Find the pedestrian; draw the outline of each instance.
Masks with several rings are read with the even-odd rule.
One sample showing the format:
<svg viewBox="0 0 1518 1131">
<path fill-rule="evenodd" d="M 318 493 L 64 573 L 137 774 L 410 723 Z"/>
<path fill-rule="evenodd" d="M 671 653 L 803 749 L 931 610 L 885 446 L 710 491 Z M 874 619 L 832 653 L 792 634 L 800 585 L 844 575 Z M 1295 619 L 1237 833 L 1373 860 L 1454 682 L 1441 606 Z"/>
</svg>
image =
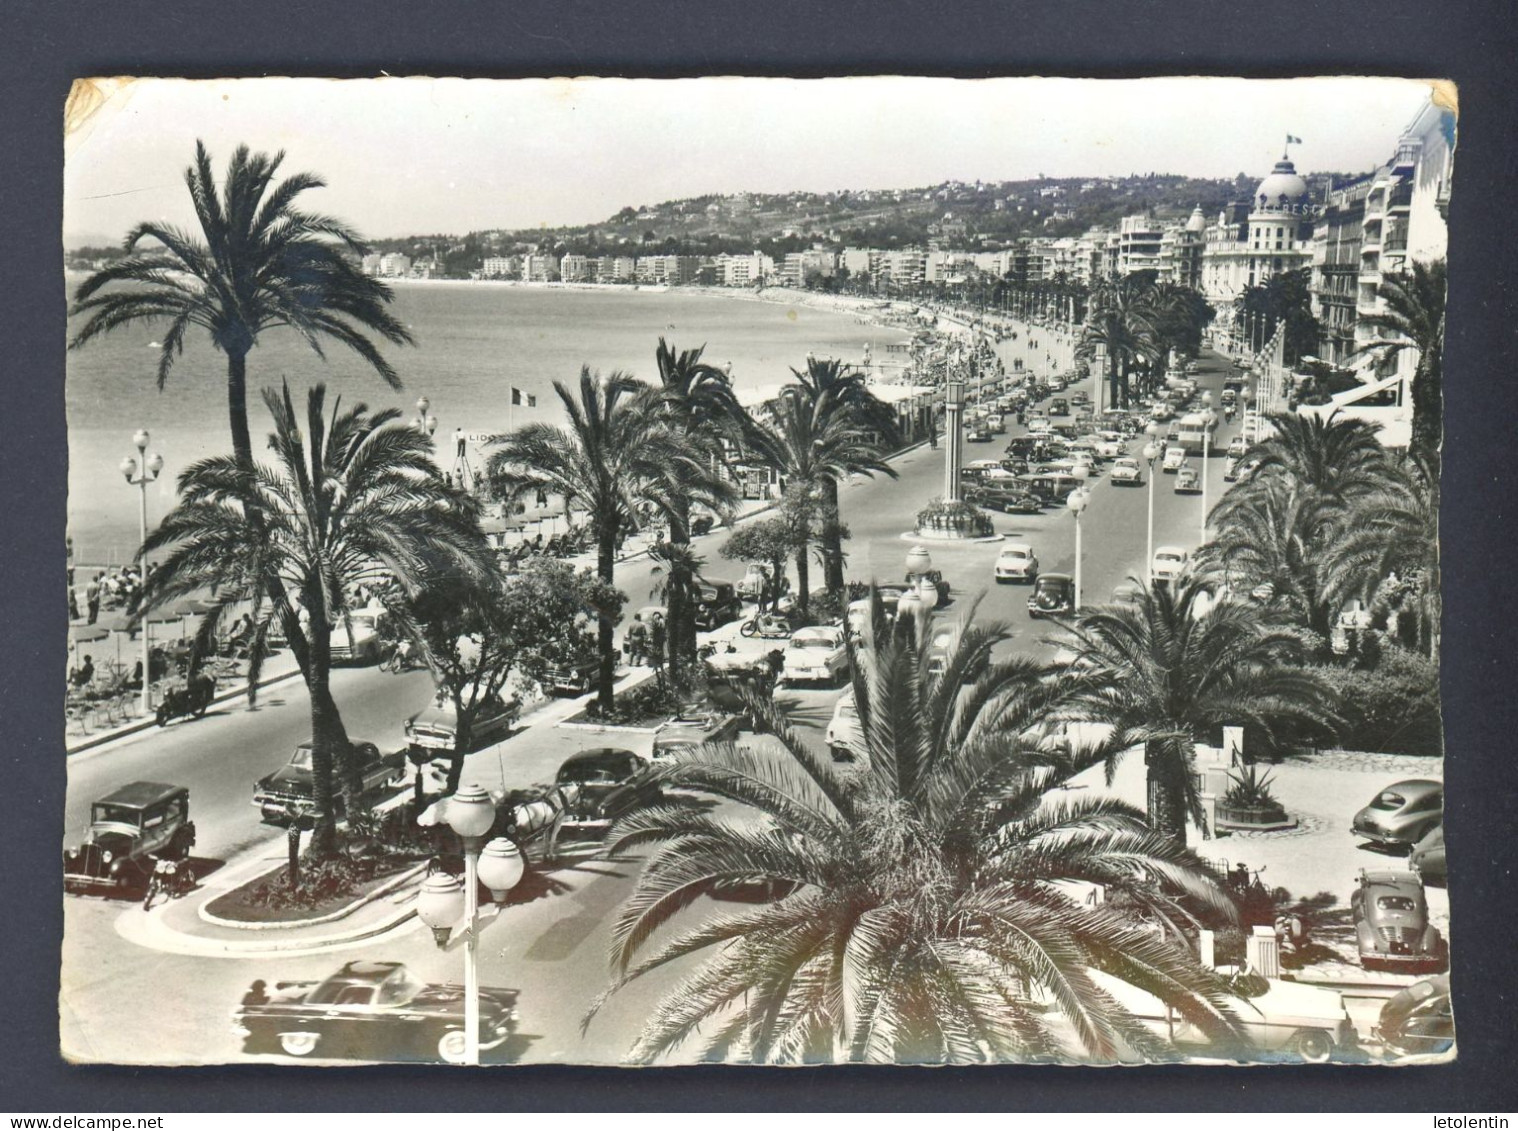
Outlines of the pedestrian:
<svg viewBox="0 0 1518 1131">
<path fill-rule="evenodd" d="M 86 596 L 88 612 L 88 622 L 91 626 L 96 623 L 98 618 L 101 600 L 103 572 L 97 572 L 94 578 L 89 581 L 86 588 Z"/>
<path fill-rule="evenodd" d="M 266 991 L 266 983 L 262 980 L 255 980 L 251 985 L 249 990 L 244 996 L 241 1003 L 243 1007 L 259 1006 L 268 1004 L 270 999 Z"/>
<path fill-rule="evenodd" d="M 938 446 L 937 427 L 930 424 L 929 429 L 929 442 L 931 450 L 936 450 Z"/>
<path fill-rule="evenodd" d="M 77 591 L 73 584 L 71 579 L 68 586 L 68 609 L 70 621 L 78 621 L 81 617 Z"/>
<path fill-rule="evenodd" d="M 71 675 L 71 681 L 76 689 L 83 689 L 93 680 L 94 668 L 91 655 L 86 654 L 81 664 Z"/>
</svg>

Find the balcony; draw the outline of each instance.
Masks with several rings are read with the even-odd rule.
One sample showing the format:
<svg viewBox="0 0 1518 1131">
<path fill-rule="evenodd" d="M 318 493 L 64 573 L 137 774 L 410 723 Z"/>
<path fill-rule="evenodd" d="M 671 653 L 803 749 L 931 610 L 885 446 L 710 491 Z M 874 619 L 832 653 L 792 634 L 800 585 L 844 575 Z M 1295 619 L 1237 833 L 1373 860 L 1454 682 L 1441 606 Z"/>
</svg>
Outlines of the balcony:
<svg viewBox="0 0 1518 1131">
<path fill-rule="evenodd" d="M 1392 213 L 1400 213 L 1408 211 L 1410 207 L 1413 191 L 1411 182 L 1403 184 L 1393 191 L 1388 201 L 1388 211 Z"/>
<path fill-rule="evenodd" d="M 1382 246 L 1383 251 L 1388 253 L 1397 252 L 1405 252 L 1407 245 L 1407 235 L 1405 231 L 1393 231 L 1386 236 Z"/>
<path fill-rule="evenodd" d="M 1422 141 L 1418 138 L 1404 138 L 1399 143 L 1391 164 L 1392 170 L 1396 172 L 1410 172 L 1415 169 L 1421 153 Z"/>
</svg>

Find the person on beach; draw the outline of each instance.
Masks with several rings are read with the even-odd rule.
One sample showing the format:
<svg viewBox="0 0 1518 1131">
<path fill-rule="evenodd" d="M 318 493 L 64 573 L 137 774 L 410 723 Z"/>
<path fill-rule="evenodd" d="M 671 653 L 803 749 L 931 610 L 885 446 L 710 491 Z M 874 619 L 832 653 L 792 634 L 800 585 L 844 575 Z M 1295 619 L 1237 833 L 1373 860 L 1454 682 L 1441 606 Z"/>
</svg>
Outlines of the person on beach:
<svg viewBox="0 0 1518 1131">
<path fill-rule="evenodd" d="M 68 587 L 68 609 L 70 621 L 76 621 L 82 618 L 79 606 L 77 591 L 73 584 L 72 578 L 70 577 Z"/>
<path fill-rule="evenodd" d="M 97 621 L 101 603 L 103 572 L 97 572 L 87 585 L 86 590 L 86 597 L 88 613 L 88 623 L 93 626 Z"/>
<path fill-rule="evenodd" d="M 94 667 L 91 654 L 86 654 L 80 666 L 71 673 L 71 682 L 76 689 L 83 689 L 92 681 L 94 673 Z"/>
</svg>

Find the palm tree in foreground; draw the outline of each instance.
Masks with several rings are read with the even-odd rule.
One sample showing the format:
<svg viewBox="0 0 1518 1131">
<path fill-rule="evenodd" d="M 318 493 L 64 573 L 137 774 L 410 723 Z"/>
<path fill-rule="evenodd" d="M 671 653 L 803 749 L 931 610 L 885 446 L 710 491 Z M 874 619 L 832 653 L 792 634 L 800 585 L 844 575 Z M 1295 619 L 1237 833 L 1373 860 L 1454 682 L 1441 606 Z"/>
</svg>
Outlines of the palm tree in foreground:
<svg viewBox="0 0 1518 1131">
<path fill-rule="evenodd" d="M 247 356 L 266 330 L 286 326 L 300 335 L 320 357 L 324 340 L 336 341 L 358 353 L 392 388 L 400 388 L 399 377 L 365 332 L 374 332 L 393 344 L 411 344 L 411 334 L 386 309 L 394 294 L 384 283 L 364 275 L 354 261 L 369 250 L 355 232 L 337 219 L 298 209 L 297 197 L 326 183 L 313 173 L 298 173 L 274 185 L 284 154 L 252 154 L 245 145 L 235 150 L 219 193 L 204 144 L 197 141 L 195 162 L 185 170 L 185 179 L 200 228 L 199 235 L 156 221 L 138 224 L 125 238 L 127 257 L 93 274 L 77 290 L 70 314 L 87 319 L 70 341 L 70 349 L 124 326 L 144 322 L 167 323 L 160 336 L 157 384 L 161 391 L 192 327 L 203 329 L 227 359 L 227 393 L 234 457 L 251 465 L 252 451 L 247 409 Z"/>
<path fill-rule="evenodd" d="M 1084 906 L 1065 883 L 1103 884 L 1155 913 L 1184 918 L 1187 905 L 1231 918 L 1231 902 L 1196 856 L 1145 827 L 1138 813 L 1111 801 L 1051 801 L 1046 791 L 1068 779 L 1074 767 L 1024 749 L 1019 736 L 1067 695 L 1029 660 L 993 661 L 990 652 L 1007 630 L 965 620 L 938 671 L 930 662 L 927 627 L 909 617 L 857 653 L 855 685 L 868 761 L 858 772 L 840 771 L 804 746 L 770 708 L 778 749 L 704 748 L 658 771 L 664 785 L 676 789 L 662 804 L 619 821 L 606 844 L 610 855 L 652 848 L 635 891 L 613 925 L 611 993 L 672 961 L 703 954 L 706 960 L 655 1007 L 629 1057 L 651 1063 L 695 1042 L 697 1056 L 771 1063 L 850 1061 L 976 1062 L 1074 1056 L 1102 1060 L 1170 1052 L 1097 983 L 1095 969 L 1146 989 L 1222 1040 L 1233 1036 L 1219 979 L 1179 945 L 1149 935 L 1113 906 Z M 696 915 L 698 897 L 731 885 L 768 885 L 768 898 L 753 908 Z"/>
<path fill-rule="evenodd" d="M 229 608 L 252 605 L 261 643 L 273 621 L 281 627 L 296 657 L 309 692 L 319 850 L 331 847 L 335 822 L 333 767 L 348 765 L 349 740 L 330 688 L 331 634 L 346 612 L 345 595 L 352 586 L 388 573 L 413 594 L 430 578 L 445 577 L 484 585 L 490 575 L 491 558 L 474 513 L 445 484 L 431 459 L 432 441 L 416 429 L 400 424 L 394 409 L 371 414 L 362 403 L 344 411 L 338 397 L 327 411 L 325 386 L 319 384 L 308 391 L 303 428 L 287 386 L 262 394 L 275 425 L 268 441 L 275 463 L 250 466 L 235 456 L 207 459 L 184 470 L 177 485 L 181 500 L 145 542 L 142 553 L 168 551 L 147 577 L 139 617 L 178 599 L 210 590 L 218 602 L 203 620 L 197 640 L 208 641 Z M 350 776 L 344 780 L 350 803 L 357 801 Z M 250 686 L 259 675 L 256 658 L 249 674 Z"/>
<path fill-rule="evenodd" d="M 1442 353 L 1444 340 L 1447 287 L 1446 261 L 1442 258 L 1427 264 L 1413 261 L 1411 273 L 1387 276 L 1378 287 L 1378 296 L 1385 303 L 1382 312 L 1360 316 L 1360 324 L 1381 335 L 1356 351 L 1374 354 L 1382 363 L 1388 363 L 1402 350 L 1413 349 L 1418 357 L 1411 385 L 1413 417 L 1411 446 L 1427 460 L 1437 460 L 1442 437 Z"/>
<path fill-rule="evenodd" d="M 1185 845 L 1187 815 L 1203 828 L 1206 822 L 1193 778 L 1195 744 L 1223 725 L 1252 725 L 1272 740 L 1292 727 L 1329 732 L 1338 721 L 1337 705 L 1330 690 L 1315 673 L 1300 666 L 1303 657 L 1300 637 L 1271 625 L 1254 606 L 1216 598 L 1211 586 L 1191 576 L 1166 585 L 1145 587 L 1135 602 L 1081 609 L 1066 625 L 1059 643 L 1071 653 L 1067 668 L 1088 678 L 1073 702 L 1073 717 L 1111 724 L 1127 737 L 1143 742 L 1147 779 L 1148 822 L 1157 833 L 1177 845 Z M 1123 751 L 1113 747 L 1106 760 L 1109 782 Z"/>
</svg>

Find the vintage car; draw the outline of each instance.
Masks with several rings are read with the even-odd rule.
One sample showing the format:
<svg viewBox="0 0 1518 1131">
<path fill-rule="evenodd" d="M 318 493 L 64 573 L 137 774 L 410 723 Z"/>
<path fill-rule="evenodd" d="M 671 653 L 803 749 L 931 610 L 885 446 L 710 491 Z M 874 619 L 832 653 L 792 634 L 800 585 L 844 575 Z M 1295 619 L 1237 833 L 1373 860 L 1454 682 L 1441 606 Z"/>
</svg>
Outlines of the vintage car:
<svg viewBox="0 0 1518 1131">
<path fill-rule="evenodd" d="M 1070 415 L 1070 408 L 1069 401 L 1065 398 L 1054 398 L 1050 400 L 1049 413 L 1050 417 L 1059 416 L 1066 416 Z"/>
<path fill-rule="evenodd" d="M 834 762 L 848 762 L 868 753 L 860 723 L 854 689 L 852 686 L 845 690 L 835 705 L 834 712 L 825 731 L 825 742 Z"/>
<path fill-rule="evenodd" d="M 434 757 L 454 753 L 458 729 L 458 719 L 451 697 L 445 692 L 434 697 L 425 708 L 407 721 L 404 730 L 409 745 L 430 752 Z M 496 693 L 479 704 L 472 720 L 470 738 L 465 753 L 505 738 L 510 732 L 520 707 L 517 700 L 505 701 Z"/>
<path fill-rule="evenodd" d="M 1389 970 L 1442 969 L 1446 960 L 1446 948 L 1440 932 L 1430 924 L 1427 903 L 1422 882 L 1416 872 L 1370 871 L 1362 869 L 1357 886 L 1351 897 L 1350 907 L 1355 929 L 1361 964 L 1367 970 Z"/>
<path fill-rule="evenodd" d="M 1189 562 L 1189 552 L 1183 548 L 1166 545 L 1156 549 L 1152 564 L 1152 574 L 1154 581 L 1167 583 L 1180 577 Z"/>
<path fill-rule="evenodd" d="M 1381 847 L 1411 849 L 1433 828 L 1442 824 L 1443 808 L 1443 788 L 1441 782 L 1424 779 L 1411 779 L 1397 782 L 1378 793 L 1371 803 L 1357 812 L 1350 825 L 1353 834 Z"/>
<path fill-rule="evenodd" d="M 1142 472 L 1138 459 L 1131 457 L 1118 457 L 1115 462 L 1110 473 L 1111 482 L 1115 485 L 1132 486 L 1141 486 L 1143 482 Z"/>
<path fill-rule="evenodd" d="M 1224 480 L 1228 482 L 1236 482 L 1239 478 L 1242 461 L 1236 457 L 1230 456 L 1225 461 L 1223 476 Z"/>
<path fill-rule="evenodd" d="M 742 611 L 742 600 L 734 583 L 701 580 L 694 618 L 694 622 L 698 630 L 710 631 L 739 617 Z"/>
<path fill-rule="evenodd" d="M 399 962 L 351 961 L 322 981 L 279 981 L 269 990 L 262 981 L 255 982 L 234 1015 L 234 1028 L 251 1052 L 275 1047 L 294 1057 L 349 1054 L 370 1060 L 401 1056 L 436 1057 L 453 1064 L 465 1063 L 465 995 L 461 984 L 425 984 Z M 518 990 L 494 987 L 479 988 L 479 1045 L 482 1050 L 497 1048 L 517 1030 Z"/>
<path fill-rule="evenodd" d="M 187 788 L 159 782 L 136 781 L 117 789 L 95 801 L 91 808 L 91 818 L 83 843 L 64 852 L 64 883 L 66 892 L 124 892 L 141 887 L 152 873 L 157 858 L 183 860 L 195 843 L 195 824 L 189 820 Z"/>
<path fill-rule="evenodd" d="M 1032 583 L 1037 579 L 1039 564 L 1032 545 L 1025 543 L 1011 543 L 1003 546 L 997 557 L 994 568 L 994 577 L 998 584 L 1016 582 Z"/>
<path fill-rule="evenodd" d="M 384 635 L 388 628 L 389 612 L 381 606 L 371 606 L 350 612 L 346 617 L 339 619 L 330 634 L 330 651 L 332 664 L 375 664 L 382 659 L 387 646 Z"/>
<path fill-rule="evenodd" d="M 1042 513 L 1045 504 L 1042 498 L 1030 492 L 1015 488 L 989 487 L 974 488 L 964 493 L 965 501 L 974 505 L 1003 513 L 1034 514 Z"/>
<path fill-rule="evenodd" d="M 1247 1043 L 1239 1047 L 1217 1048 L 1205 1032 L 1152 994 L 1103 972 L 1093 971 L 1091 977 L 1155 1035 L 1173 1044 L 1177 1049 L 1207 1056 L 1223 1056 L 1245 1060 L 1277 1060 L 1322 1063 L 1338 1058 L 1359 1059 L 1359 1038 L 1339 991 L 1306 984 L 1264 977 L 1248 969 L 1218 968 L 1226 976 L 1231 999 L 1225 1001 Z"/>
<path fill-rule="evenodd" d="M 1443 886 L 1447 881 L 1446 857 L 1443 830 L 1441 825 L 1433 828 L 1420 839 L 1414 847 L 1409 857 L 1409 865 L 1418 872 L 1425 882 Z"/>
<path fill-rule="evenodd" d="M 661 796 L 660 786 L 650 776 L 648 762 L 626 749 L 601 747 L 583 750 L 564 761 L 556 776 L 556 783 L 572 797 L 559 821 L 558 843 L 576 839 L 602 839 L 618 818 L 638 807 L 658 801 Z"/>
<path fill-rule="evenodd" d="M 985 423 L 986 428 L 994 434 L 1005 434 L 1007 430 L 1003 414 L 999 412 L 992 412 L 987 415 Z"/>
<path fill-rule="evenodd" d="M 1185 447 L 1178 443 L 1166 445 L 1161 465 L 1163 473 L 1177 473 L 1187 462 L 1187 452 Z"/>
<path fill-rule="evenodd" d="M 1034 588 L 1028 599 L 1027 606 L 1030 617 L 1036 619 L 1047 616 L 1061 615 L 1071 612 L 1074 606 L 1074 584 L 1072 576 L 1056 573 L 1041 574 L 1034 583 Z"/>
<path fill-rule="evenodd" d="M 1226 450 L 1228 457 L 1235 459 L 1242 459 L 1250 447 L 1248 440 L 1243 435 L 1236 435 L 1230 441 Z"/>
<path fill-rule="evenodd" d="M 1414 983 L 1400 991 L 1383 1005 L 1376 1025 L 1371 1032 L 1372 1039 L 1379 1041 L 1388 1054 L 1401 1057 L 1444 1055 L 1454 1046 L 1455 1038 L 1449 975 L 1438 975 Z"/>
<path fill-rule="evenodd" d="M 712 705 L 698 703 L 684 706 L 669 720 L 658 728 L 653 738 L 652 759 L 656 762 L 667 761 L 695 750 L 708 743 L 724 743 L 736 741 L 742 722 L 739 716 L 718 710 Z"/>
<path fill-rule="evenodd" d="M 769 578 L 769 568 L 759 563 L 750 563 L 746 568 L 745 574 L 735 587 L 739 596 L 746 600 L 756 600 L 760 597 Z"/>
<path fill-rule="evenodd" d="M 842 628 L 830 625 L 799 628 L 793 633 L 785 648 L 781 679 L 787 683 L 810 682 L 835 683 L 848 676 L 849 662 Z"/>
<path fill-rule="evenodd" d="M 550 693 L 574 695 L 584 694 L 595 686 L 599 672 L 599 659 L 588 657 L 553 666 L 544 675 L 544 685 Z"/>
<path fill-rule="evenodd" d="M 974 426 L 967 429 L 966 436 L 966 441 L 972 443 L 988 443 L 992 441 L 993 435 L 989 429 L 982 426 Z"/>
<path fill-rule="evenodd" d="M 1201 474 L 1195 469 L 1188 466 L 1178 469 L 1174 486 L 1174 493 L 1197 494 L 1202 491 Z"/>
<path fill-rule="evenodd" d="M 315 803 L 315 786 L 312 765 L 313 744 L 308 741 L 298 746 L 287 764 L 256 782 L 252 804 L 259 809 L 263 823 L 285 827 L 294 819 L 310 816 Z M 383 756 L 372 742 L 353 742 L 352 747 L 364 793 L 371 793 L 385 786 L 403 784 L 405 780 L 405 758 L 402 751 Z M 340 808 L 343 803 L 340 792 L 334 801 Z"/>
<path fill-rule="evenodd" d="M 1120 432 L 1109 430 L 1103 430 L 1092 443 L 1095 454 L 1101 459 L 1117 459 L 1123 457 L 1127 449 L 1126 444 Z"/>
</svg>

